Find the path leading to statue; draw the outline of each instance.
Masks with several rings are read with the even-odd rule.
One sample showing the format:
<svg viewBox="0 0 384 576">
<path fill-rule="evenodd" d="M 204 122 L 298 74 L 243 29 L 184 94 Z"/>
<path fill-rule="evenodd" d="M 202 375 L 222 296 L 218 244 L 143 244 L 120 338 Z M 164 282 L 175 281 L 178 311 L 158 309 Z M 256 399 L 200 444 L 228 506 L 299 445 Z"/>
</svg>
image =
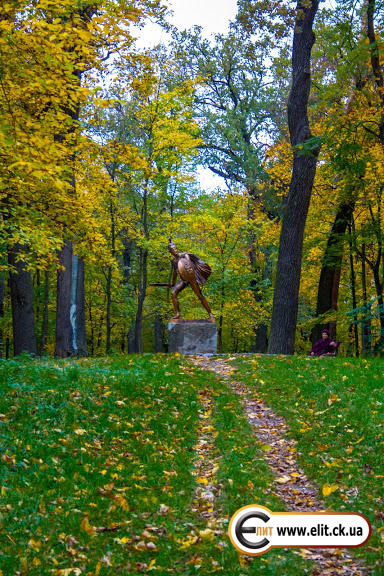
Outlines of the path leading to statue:
<svg viewBox="0 0 384 576">
<path fill-rule="evenodd" d="M 257 440 L 261 445 L 268 445 L 268 450 L 264 455 L 275 477 L 274 491 L 286 505 L 288 510 L 306 512 L 325 511 L 326 507 L 324 502 L 318 498 L 318 489 L 312 484 L 297 464 L 295 441 L 289 438 L 287 426 L 283 418 L 271 410 L 257 394 L 256 390 L 252 391 L 240 381 L 232 380 L 233 369 L 228 361 L 221 358 L 197 356 L 190 358 L 193 364 L 201 369 L 212 371 L 222 378 L 240 398 L 247 418 L 252 427 Z M 355 576 L 367 574 L 358 561 L 352 558 L 347 549 L 298 549 L 296 553 L 315 562 L 315 568 L 312 572 L 312 576 L 334 576 L 338 575 Z"/>
</svg>

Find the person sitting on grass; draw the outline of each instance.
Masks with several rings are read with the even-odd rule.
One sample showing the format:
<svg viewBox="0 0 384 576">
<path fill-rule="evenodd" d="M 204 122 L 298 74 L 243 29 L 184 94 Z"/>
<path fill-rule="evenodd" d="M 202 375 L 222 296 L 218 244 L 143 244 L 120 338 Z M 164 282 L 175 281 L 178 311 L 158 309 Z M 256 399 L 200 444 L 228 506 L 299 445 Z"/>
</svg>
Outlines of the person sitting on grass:
<svg viewBox="0 0 384 576">
<path fill-rule="evenodd" d="M 312 349 L 310 353 L 311 356 L 334 356 L 338 347 L 339 343 L 331 339 L 329 331 L 326 329 L 322 329 L 322 337 L 314 344 Z"/>
</svg>

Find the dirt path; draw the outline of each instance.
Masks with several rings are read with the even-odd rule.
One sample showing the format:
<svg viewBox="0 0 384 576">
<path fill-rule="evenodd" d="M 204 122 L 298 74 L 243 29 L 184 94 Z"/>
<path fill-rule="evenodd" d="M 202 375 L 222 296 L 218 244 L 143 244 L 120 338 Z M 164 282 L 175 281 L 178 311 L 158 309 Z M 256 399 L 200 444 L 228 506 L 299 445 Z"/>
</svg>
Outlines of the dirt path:
<svg viewBox="0 0 384 576">
<path fill-rule="evenodd" d="M 193 364 L 201 369 L 213 371 L 221 377 L 241 399 L 246 416 L 259 443 L 267 447 L 265 457 L 275 477 L 274 491 L 286 505 L 288 510 L 308 512 L 326 511 L 326 504 L 318 498 L 318 489 L 312 484 L 297 464 L 295 441 L 289 438 L 287 426 L 284 419 L 272 411 L 257 394 L 257 389 L 253 390 L 251 395 L 249 388 L 241 382 L 232 380 L 233 369 L 226 359 L 220 358 L 198 356 L 190 358 Z M 356 560 L 352 558 L 347 549 L 298 549 L 296 553 L 315 562 L 315 566 L 311 576 L 361 576 L 369 574 Z"/>
</svg>

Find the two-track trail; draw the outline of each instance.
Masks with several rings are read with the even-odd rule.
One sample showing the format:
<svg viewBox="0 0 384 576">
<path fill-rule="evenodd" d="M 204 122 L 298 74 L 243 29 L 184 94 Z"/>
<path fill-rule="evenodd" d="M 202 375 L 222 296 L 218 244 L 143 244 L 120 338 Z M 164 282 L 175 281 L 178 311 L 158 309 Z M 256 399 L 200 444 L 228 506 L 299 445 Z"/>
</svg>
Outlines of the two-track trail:
<svg viewBox="0 0 384 576">
<path fill-rule="evenodd" d="M 218 357 L 196 356 L 190 358 L 191 362 L 201 369 L 214 372 L 240 397 L 246 417 L 251 425 L 258 444 L 269 446 L 264 455 L 275 478 L 274 487 L 274 492 L 285 504 L 287 510 L 305 512 L 317 512 L 327 510 L 324 502 L 318 498 L 318 488 L 312 484 L 297 464 L 295 441 L 288 436 L 288 429 L 284 419 L 267 406 L 264 401 L 257 393 L 256 389 L 251 390 L 241 382 L 232 379 L 233 369 L 227 359 Z M 368 574 L 358 561 L 353 558 L 346 549 L 299 549 L 297 554 L 314 562 L 315 566 L 311 576 L 362 576 Z"/>
</svg>

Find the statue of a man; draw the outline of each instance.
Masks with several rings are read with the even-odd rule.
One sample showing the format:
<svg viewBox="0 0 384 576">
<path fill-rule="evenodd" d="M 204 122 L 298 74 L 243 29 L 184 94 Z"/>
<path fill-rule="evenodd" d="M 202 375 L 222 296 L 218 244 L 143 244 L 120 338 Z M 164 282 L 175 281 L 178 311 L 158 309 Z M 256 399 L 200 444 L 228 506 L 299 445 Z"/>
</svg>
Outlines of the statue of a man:
<svg viewBox="0 0 384 576">
<path fill-rule="evenodd" d="M 179 304 L 177 295 L 185 288 L 189 285 L 195 293 L 203 306 L 208 313 L 210 322 L 216 322 L 212 313 L 208 302 L 201 292 L 200 285 L 204 284 L 211 273 L 211 269 L 209 265 L 201 260 L 193 254 L 189 253 L 179 253 L 174 242 L 169 241 L 168 248 L 171 253 L 174 257 L 173 262 L 173 275 L 170 287 L 172 287 L 172 301 L 176 314 L 172 319 L 176 320 L 181 318 Z M 180 275 L 181 280 L 176 285 L 177 276 Z"/>
</svg>

